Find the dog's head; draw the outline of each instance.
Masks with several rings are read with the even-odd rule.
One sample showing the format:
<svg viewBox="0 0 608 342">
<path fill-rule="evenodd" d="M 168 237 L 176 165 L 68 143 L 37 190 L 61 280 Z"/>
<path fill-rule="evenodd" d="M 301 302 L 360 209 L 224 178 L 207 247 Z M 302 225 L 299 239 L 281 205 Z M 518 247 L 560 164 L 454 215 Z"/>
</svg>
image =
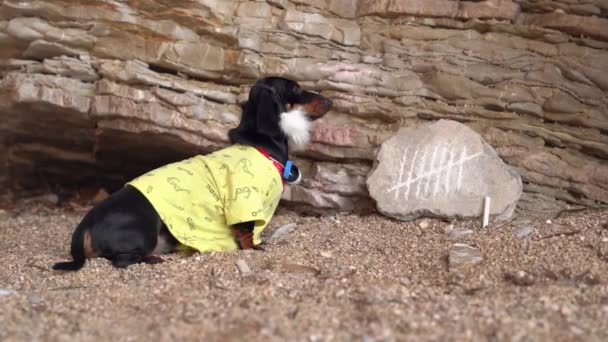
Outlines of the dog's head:
<svg viewBox="0 0 608 342">
<path fill-rule="evenodd" d="M 247 103 L 243 107 L 242 117 L 239 126 L 229 132 L 229 136 L 232 143 L 241 143 L 258 146 L 283 145 L 287 148 L 287 141 L 296 149 L 302 149 L 309 141 L 310 122 L 319 118 L 326 114 L 332 106 L 332 102 L 319 94 L 303 90 L 298 83 L 284 78 L 270 77 L 259 80 L 252 86 Z"/>
</svg>

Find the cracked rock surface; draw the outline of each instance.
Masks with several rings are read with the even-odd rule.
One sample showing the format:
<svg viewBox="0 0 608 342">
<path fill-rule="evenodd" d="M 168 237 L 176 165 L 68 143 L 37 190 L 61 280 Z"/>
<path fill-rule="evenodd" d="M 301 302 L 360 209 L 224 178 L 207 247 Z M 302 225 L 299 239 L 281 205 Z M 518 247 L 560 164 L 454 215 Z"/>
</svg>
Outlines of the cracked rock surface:
<svg viewBox="0 0 608 342">
<path fill-rule="evenodd" d="M 40 176 L 70 184 L 105 182 L 116 186 L 150 168 L 197 153 L 213 151 L 227 144 L 226 132 L 237 123 L 250 84 L 262 76 L 277 75 L 292 78 L 334 100 L 334 109 L 313 127 L 313 143 L 296 157 L 306 180 L 285 192 L 285 201 L 303 208 L 346 210 L 374 207 L 364 183 L 379 145 L 401 128 L 429 120 L 448 119 L 458 121 L 478 132 L 523 179 L 522 209 L 530 213 L 543 213 L 576 205 L 594 206 L 608 203 L 608 4 L 600 0 L 524 1 L 373 0 L 163 1 L 29 1 L 2 0 L 0 8 L 0 179 L 31 183 Z"/>
</svg>

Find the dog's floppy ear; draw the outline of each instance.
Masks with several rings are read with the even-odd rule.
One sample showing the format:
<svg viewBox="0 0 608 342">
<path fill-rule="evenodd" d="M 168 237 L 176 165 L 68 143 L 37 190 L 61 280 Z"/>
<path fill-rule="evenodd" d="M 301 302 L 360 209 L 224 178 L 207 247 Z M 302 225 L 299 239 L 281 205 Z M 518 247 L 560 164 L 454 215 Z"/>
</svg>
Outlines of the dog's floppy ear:
<svg viewBox="0 0 608 342">
<path fill-rule="evenodd" d="M 241 142 L 242 138 L 249 140 L 254 140 L 263 139 L 263 137 L 274 137 L 278 134 L 282 134 L 279 128 L 279 115 L 280 108 L 276 93 L 273 93 L 272 89 L 268 87 L 254 86 L 250 91 L 248 102 L 243 107 L 243 112 L 240 124 L 234 129 L 230 130 L 229 136 L 232 143 Z"/>
<path fill-rule="evenodd" d="M 280 101 L 281 101 L 275 91 L 271 88 L 255 87 L 253 91 L 255 102 L 255 109 L 253 109 L 256 120 L 258 132 L 265 135 L 273 136 L 281 133 L 278 126 L 280 118 Z M 251 113 L 246 113 L 247 115 Z"/>
</svg>

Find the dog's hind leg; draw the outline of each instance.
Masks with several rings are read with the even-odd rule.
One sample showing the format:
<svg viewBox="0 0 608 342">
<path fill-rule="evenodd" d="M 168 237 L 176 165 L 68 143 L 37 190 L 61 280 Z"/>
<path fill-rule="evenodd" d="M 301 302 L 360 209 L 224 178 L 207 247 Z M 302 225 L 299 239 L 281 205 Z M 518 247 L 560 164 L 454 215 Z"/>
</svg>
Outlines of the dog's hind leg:
<svg viewBox="0 0 608 342">
<path fill-rule="evenodd" d="M 163 263 L 164 261 L 164 259 L 156 255 L 147 255 L 142 258 L 142 262 L 144 262 L 148 264 L 154 264 Z"/>
<path fill-rule="evenodd" d="M 105 234 L 106 244 L 105 248 L 108 253 L 104 256 L 110 259 L 113 265 L 118 268 L 123 268 L 136 263 L 158 264 L 165 261 L 157 254 L 163 254 L 171 252 L 175 250 L 179 243 L 169 232 L 166 226 L 160 220 L 148 222 L 138 220 L 131 221 L 129 226 L 123 226 L 119 229 L 114 230 L 111 234 Z"/>
<path fill-rule="evenodd" d="M 164 262 L 164 261 L 161 257 L 153 255 L 142 255 L 130 253 L 126 253 L 122 254 L 118 254 L 114 255 L 111 259 L 112 265 L 117 268 L 125 268 L 133 264 L 139 263 L 156 264 Z"/>
<path fill-rule="evenodd" d="M 111 261 L 113 266 L 117 268 L 125 268 L 129 266 L 130 265 L 141 262 L 141 261 L 143 257 L 140 255 L 128 253 L 124 253 L 126 254 L 117 254 L 111 257 Z"/>
<path fill-rule="evenodd" d="M 124 268 L 136 263 L 158 263 L 158 260 L 150 257 L 153 252 L 158 240 L 157 229 L 151 228 L 146 229 L 141 221 L 135 220 L 130 225 L 116 226 L 111 229 L 107 229 L 105 233 L 102 241 L 100 241 L 98 249 L 104 252 L 102 256 L 110 260 L 113 266 L 120 268 Z"/>
</svg>

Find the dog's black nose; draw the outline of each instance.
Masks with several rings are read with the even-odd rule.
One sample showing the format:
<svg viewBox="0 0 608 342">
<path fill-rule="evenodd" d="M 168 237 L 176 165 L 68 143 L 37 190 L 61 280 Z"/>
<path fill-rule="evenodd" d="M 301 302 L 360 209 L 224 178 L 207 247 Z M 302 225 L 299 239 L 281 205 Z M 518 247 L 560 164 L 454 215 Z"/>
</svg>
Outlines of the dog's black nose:
<svg viewBox="0 0 608 342">
<path fill-rule="evenodd" d="M 327 99 L 324 100 L 324 104 L 328 109 L 328 110 L 332 108 L 333 104 L 333 102 L 331 100 Z"/>
</svg>

